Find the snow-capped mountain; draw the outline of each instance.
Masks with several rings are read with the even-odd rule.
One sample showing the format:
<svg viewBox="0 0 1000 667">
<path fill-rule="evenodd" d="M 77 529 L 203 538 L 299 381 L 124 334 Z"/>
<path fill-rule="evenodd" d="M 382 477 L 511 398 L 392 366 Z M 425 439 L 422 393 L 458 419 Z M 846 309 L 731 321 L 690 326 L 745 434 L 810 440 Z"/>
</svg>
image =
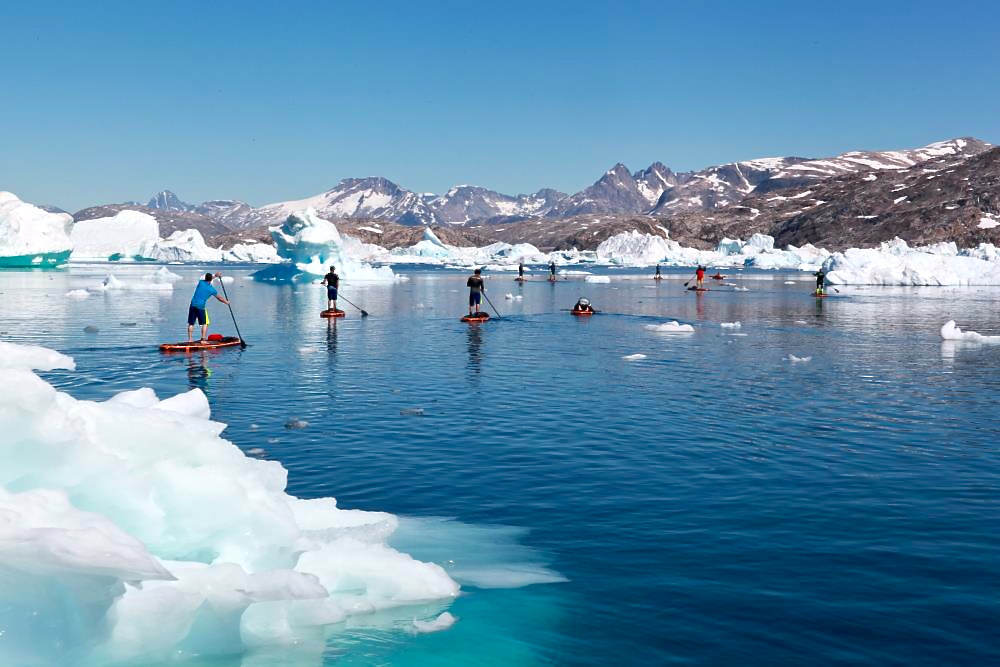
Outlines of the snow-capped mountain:
<svg viewBox="0 0 1000 667">
<path fill-rule="evenodd" d="M 599 180 L 587 188 L 560 201 L 547 212 L 547 217 L 564 217 L 592 213 L 616 212 L 627 213 L 636 213 L 649 210 L 655 202 L 643 195 L 659 186 L 660 174 L 650 179 L 652 183 L 643 182 L 643 189 L 640 191 L 640 181 L 635 177 L 646 172 L 638 172 L 634 176 L 624 164 L 618 163 L 604 174 Z"/>
<path fill-rule="evenodd" d="M 244 202 L 236 200 L 213 200 L 204 202 L 192 208 L 194 212 L 201 214 L 231 229 L 236 229 L 241 227 L 244 220 L 253 213 L 254 208 Z"/>
<path fill-rule="evenodd" d="M 246 228 L 283 222 L 291 213 L 313 207 L 321 218 L 328 219 L 360 218 L 389 220 L 410 225 L 427 225 L 435 223 L 436 219 L 425 198 L 382 177 L 344 179 L 334 188 L 318 195 L 303 199 L 273 203 L 253 210 L 240 223 L 239 227 Z"/>
<path fill-rule="evenodd" d="M 543 189 L 533 194 L 512 196 L 499 193 L 480 186 L 460 185 L 451 188 L 446 194 L 427 199 L 427 203 L 439 222 L 453 224 L 463 224 L 471 221 L 498 218 L 511 218 L 541 216 L 546 214 L 555 203 L 564 198 L 566 194 L 550 189 Z"/>
<path fill-rule="evenodd" d="M 181 200 L 176 194 L 169 190 L 162 190 L 153 196 L 146 205 L 147 208 L 168 211 L 191 211 L 195 210 L 195 206 Z"/>
</svg>

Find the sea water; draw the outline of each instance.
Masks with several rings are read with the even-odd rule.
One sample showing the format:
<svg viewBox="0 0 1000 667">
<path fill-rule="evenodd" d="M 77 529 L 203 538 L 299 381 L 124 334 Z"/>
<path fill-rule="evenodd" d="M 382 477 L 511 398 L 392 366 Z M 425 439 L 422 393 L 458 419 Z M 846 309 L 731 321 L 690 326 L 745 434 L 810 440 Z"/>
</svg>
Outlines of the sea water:
<svg viewBox="0 0 1000 667">
<path fill-rule="evenodd" d="M 207 393 L 214 419 L 229 424 L 224 436 L 254 455 L 279 461 L 289 470 L 289 492 L 302 497 L 336 496 L 341 507 L 389 511 L 405 517 L 393 544 L 418 558 L 438 562 L 462 583 L 464 594 L 447 608 L 459 620 L 450 629 L 428 634 L 356 620 L 333 636 L 326 655 L 329 664 L 586 664 L 887 662 L 917 664 L 998 662 L 1000 463 L 997 407 L 1000 346 L 943 343 L 937 330 L 950 318 L 967 330 L 1000 334 L 998 288 L 842 288 L 825 300 L 811 297 L 812 279 L 797 273 L 736 274 L 732 284 L 699 295 L 684 290 L 679 272 L 658 283 L 635 271 L 610 270 L 611 283 L 513 281 L 511 273 L 490 276 L 487 294 L 502 316 L 472 327 L 458 320 L 468 307 L 464 273 L 430 269 L 404 270 L 408 280 L 383 285 L 343 284 L 341 294 L 371 314 L 367 319 L 342 299 L 345 320 L 322 320 L 326 290 L 314 285 L 277 286 L 253 282 L 247 270 L 222 269 L 236 279 L 226 286 L 247 348 L 164 356 L 157 343 L 184 339 L 189 295 L 204 267 L 169 267 L 184 278 L 172 291 L 116 291 L 74 300 L 64 294 L 101 283 L 106 266 L 75 266 L 65 271 L 1 271 L 2 340 L 43 344 L 75 357 L 78 371 L 43 373 L 47 381 L 79 398 L 105 399 L 120 391 L 149 385 L 162 397 L 197 387 Z M 211 303 L 212 332 L 235 333 L 227 308 Z M 601 312 L 586 319 L 565 312 L 583 295 Z M 120 278 L 138 281 L 150 267 L 114 267 Z M 647 327 L 670 321 L 692 325 L 693 333 Z M 238 657 L 200 664 L 242 664 Z"/>
</svg>

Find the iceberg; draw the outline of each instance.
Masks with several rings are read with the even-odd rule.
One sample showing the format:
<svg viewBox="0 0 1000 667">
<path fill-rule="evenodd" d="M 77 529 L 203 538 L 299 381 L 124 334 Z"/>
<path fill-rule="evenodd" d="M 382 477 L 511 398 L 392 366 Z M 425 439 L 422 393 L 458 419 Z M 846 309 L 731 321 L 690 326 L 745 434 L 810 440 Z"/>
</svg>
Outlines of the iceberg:
<svg viewBox="0 0 1000 667">
<path fill-rule="evenodd" d="M 72 261 L 105 261 L 113 258 L 136 259 L 150 259 L 153 246 L 160 240 L 158 222 L 150 215 L 142 212 L 130 210 L 121 210 L 113 216 L 80 221 L 74 224 L 71 235 L 73 246 Z"/>
<path fill-rule="evenodd" d="M 649 330 L 660 333 L 668 333 L 672 334 L 677 333 L 694 333 L 694 327 L 689 324 L 682 324 L 676 321 L 670 321 L 655 325 L 650 324 L 644 327 Z"/>
<path fill-rule="evenodd" d="M 74 219 L 67 213 L 51 213 L 33 205 L 22 201 L 12 193 L 0 190 L 0 267 L 52 267 L 65 263 L 69 257 L 73 246 L 71 234 Z"/>
<path fill-rule="evenodd" d="M 313 208 L 290 214 L 282 225 L 271 229 L 271 235 L 275 242 L 276 253 L 283 261 L 253 274 L 256 280 L 268 282 L 310 282 L 320 280 L 327 272 L 330 265 L 336 266 L 338 275 L 345 281 L 376 282 L 391 282 L 397 278 L 388 267 L 375 268 L 351 255 L 345 248 L 344 240 L 334 224 L 319 217 Z"/>
<path fill-rule="evenodd" d="M 149 257 L 157 261 L 168 262 L 219 262 L 223 260 L 224 252 L 220 250 L 207 246 L 201 233 L 197 229 L 177 230 L 165 239 L 157 240 L 147 252 Z"/>
<path fill-rule="evenodd" d="M 953 244 L 941 244 L 920 248 L 911 248 L 904 240 L 897 238 L 891 241 L 882 243 L 878 248 L 864 249 L 854 248 L 832 254 L 822 263 L 829 282 L 833 284 L 866 285 L 935 286 L 1000 285 L 1000 263 L 981 258 L 989 255 L 989 249 L 981 245 L 977 250 L 983 255 L 977 256 L 975 251 L 957 254 Z"/>
<path fill-rule="evenodd" d="M 123 392 L 104 402 L 79 400 L 39 378 L 35 370 L 73 370 L 73 359 L 46 348 L 0 343 L 0 519 L 0 577 L 2 581 L 0 664 L 57 664 L 96 665 L 201 660 L 275 649 L 291 662 L 318 661 L 322 657 L 331 625 L 379 612 L 378 622 L 398 626 L 414 618 L 403 606 L 424 603 L 446 605 L 459 594 L 459 585 L 438 565 L 417 560 L 387 544 L 400 522 L 393 514 L 338 508 L 335 498 L 301 499 L 286 494 L 287 471 L 278 463 L 250 457 L 220 436 L 226 425 L 211 420 L 207 397 L 198 389 L 162 400 L 150 388 Z M 425 630 L 444 629 L 451 617 L 440 617 Z"/>
<path fill-rule="evenodd" d="M 977 332 L 971 331 L 962 331 L 956 324 L 954 320 L 950 320 L 943 325 L 940 331 L 942 339 L 946 341 L 961 341 L 975 343 L 983 343 L 1000 344 L 1000 335 L 983 335 Z"/>
<path fill-rule="evenodd" d="M 255 242 L 251 243 L 240 243 L 233 245 L 233 247 L 223 252 L 223 260 L 227 262 L 252 263 L 278 263 L 280 259 L 274 246 L 264 243 Z"/>
</svg>

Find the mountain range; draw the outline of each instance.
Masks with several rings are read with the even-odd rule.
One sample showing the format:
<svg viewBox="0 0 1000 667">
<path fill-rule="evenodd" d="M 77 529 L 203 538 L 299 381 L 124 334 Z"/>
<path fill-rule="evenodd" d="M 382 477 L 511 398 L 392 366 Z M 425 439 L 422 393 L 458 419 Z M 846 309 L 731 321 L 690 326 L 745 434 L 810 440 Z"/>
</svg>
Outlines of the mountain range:
<svg viewBox="0 0 1000 667">
<path fill-rule="evenodd" d="M 934 163 L 940 170 L 992 151 L 989 143 L 966 136 L 913 149 L 890 151 L 854 151 L 827 158 L 779 157 L 739 161 L 688 172 L 675 172 L 660 162 L 635 172 L 617 163 L 589 187 L 570 195 L 545 187 L 532 194 L 507 195 L 479 186 L 457 185 L 442 195 L 412 192 L 383 177 L 346 178 L 330 190 L 304 199 L 278 202 L 256 208 L 237 200 L 214 200 L 191 205 L 167 189 L 156 194 L 144 205 L 130 202 L 92 207 L 74 214 L 76 219 L 100 217 L 125 208 L 143 210 L 155 216 L 168 233 L 176 228 L 198 228 L 207 237 L 235 236 L 282 222 L 291 212 L 312 206 L 322 218 L 340 221 L 378 221 L 406 226 L 465 227 L 476 237 L 534 242 L 545 247 L 561 246 L 571 239 L 584 248 L 603 233 L 580 236 L 576 227 L 585 224 L 589 230 L 602 222 L 616 229 L 631 218 L 635 226 L 669 229 L 674 236 L 687 234 L 682 230 L 700 229 L 698 241 L 707 242 L 728 224 L 752 221 L 751 228 L 783 223 L 807 211 L 794 209 L 792 205 L 810 203 L 807 216 L 852 208 L 848 203 L 833 204 L 855 192 L 869 193 L 908 173 L 919 165 Z M 798 242 L 820 240 L 810 225 L 799 219 L 798 234 L 779 231 Z M 823 193 L 823 199 L 796 200 L 805 194 L 780 194 L 804 187 Z M 905 206 L 892 211 L 862 213 L 872 220 L 902 212 Z"/>
</svg>

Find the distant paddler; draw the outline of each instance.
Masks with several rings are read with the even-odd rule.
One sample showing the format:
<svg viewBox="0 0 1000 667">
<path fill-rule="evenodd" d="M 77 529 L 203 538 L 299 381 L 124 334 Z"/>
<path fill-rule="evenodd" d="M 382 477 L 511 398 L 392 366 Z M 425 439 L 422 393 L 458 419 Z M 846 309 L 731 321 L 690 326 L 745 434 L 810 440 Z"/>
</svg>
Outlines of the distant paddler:
<svg viewBox="0 0 1000 667">
<path fill-rule="evenodd" d="M 524 267 L 523 262 L 519 262 L 518 269 L 518 280 L 523 282 L 525 280 L 524 273 Z"/>
<path fill-rule="evenodd" d="M 699 264 L 696 269 L 696 275 L 695 273 L 696 281 L 696 287 L 700 289 L 704 287 L 703 283 L 706 271 L 706 267 Z"/>
<path fill-rule="evenodd" d="M 816 284 L 815 295 L 820 296 L 825 296 L 825 284 L 826 274 L 821 267 L 814 275 L 816 278 Z"/>
<path fill-rule="evenodd" d="M 473 275 L 468 278 L 467 285 L 470 289 L 469 298 L 469 316 L 480 316 L 482 297 L 485 290 L 485 284 L 481 274 L 481 269 L 476 268 Z"/>
<path fill-rule="evenodd" d="M 196 322 L 201 325 L 201 337 L 199 342 L 205 342 L 207 338 L 207 330 L 210 322 L 206 313 L 207 301 L 213 296 L 221 302 L 228 305 L 230 301 L 219 295 L 217 290 L 212 285 L 213 278 L 221 278 L 221 273 L 206 273 L 204 278 L 200 280 L 195 290 L 190 304 L 188 316 L 188 342 L 192 342 L 194 326 Z"/>
<path fill-rule="evenodd" d="M 655 270 L 654 279 L 657 280 L 662 280 L 661 268 L 659 263 L 657 263 Z"/>
<path fill-rule="evenodd" d="M 549 269 L 550 274 L 548 279 L 551 281 L 556 281 L 556 265 L 554 260 L 550 260 Z"/>
</svg>

